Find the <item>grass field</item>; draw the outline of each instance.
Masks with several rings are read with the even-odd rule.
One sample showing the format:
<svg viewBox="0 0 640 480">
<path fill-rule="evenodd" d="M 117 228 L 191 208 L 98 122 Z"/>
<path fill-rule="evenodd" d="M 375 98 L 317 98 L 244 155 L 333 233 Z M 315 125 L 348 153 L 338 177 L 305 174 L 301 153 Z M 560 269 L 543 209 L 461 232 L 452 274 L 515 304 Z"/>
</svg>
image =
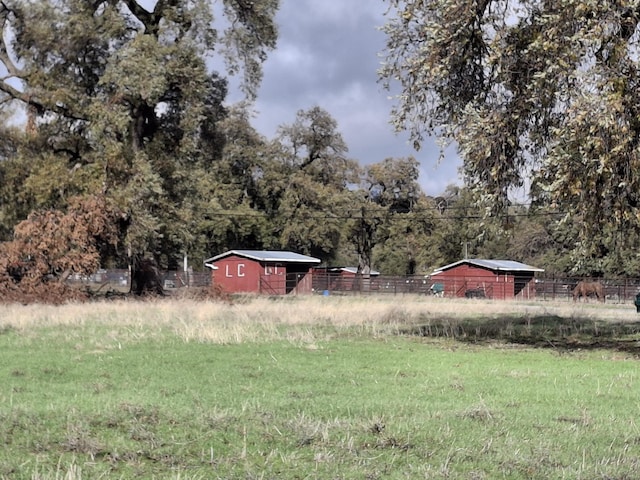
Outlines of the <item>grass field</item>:
<svg viewBox="0 0 640 480">
<path fill-rule="evenodd" d="M 382 298 L 315 297 L 278 299 L 244 298 L 230 304 L 172 299 L 158 302 L 118 302 L 55 307 L 37 306 L 2 306 L 0 314 L 0 479 L 170 478 L 175 479 L 239 478 L 246 479 L 361 479 L 452 478 L 467 479 L 524 478 L 640 479 L 639 375 L 640 317 L 630 305 L 519 303 L 406 297 Z"/>
</svg>

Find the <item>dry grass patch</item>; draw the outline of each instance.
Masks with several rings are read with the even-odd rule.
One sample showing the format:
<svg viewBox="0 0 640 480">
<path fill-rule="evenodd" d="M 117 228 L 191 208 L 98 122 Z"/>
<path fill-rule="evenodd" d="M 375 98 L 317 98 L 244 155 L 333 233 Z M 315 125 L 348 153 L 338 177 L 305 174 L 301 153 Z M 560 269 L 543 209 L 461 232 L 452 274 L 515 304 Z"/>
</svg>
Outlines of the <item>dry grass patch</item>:
<svg viewBox="0 0 640 480">
<path fill-rule="evenodd" d="M 563 319 L 558 328 L 565 329 L 561 334 L 572 335 L 572 321 L 578 319 L 582 323 L 593 321 L 593 333 L 597 334 L 602 322 L 614 321 L 618 324 L 631 324 L 639 320 L 635 310 L 626 305 L 576 304 L 557 302 L 511 302 L 486 300 L 444 299 L 409 295 L 405 296 L 373 296 L 339 297 L 310 296 L 269 298 L 248 296 L 232 303 L 182 298 L 135 301 L 128 300 L 62 305 L 10 305 L 0 306 L 0 334 L 12 331 L 27 335 L 40 328 L 61 329 L 60 335 L 78 336 L 78 344 L 96 351 L 121 347 L 124 342 L 148 340 L 174 334 L 184 341 L 220 344 L 233 344 L 281 339 L 316 349 L 318 343 L 349 330 L 375 335 L 407 332 L 413 327 L 425 328 L 422 334 L 459 338 L 462 326 L 467 329 L 463 336 L 479 334 L 482 327 L 498 328 L 503 337 L 520 328 L 533 318 Z M 89 346 L 85 338 L 87 329 L 98 330 L 100 335 L 92 336 Z M 474 320 L 481 320 L 481 325 L 474 325 Z M 469 330 L 473 324 L 476 332 Z"/>
<path fill-rule="evenodd" d="M 124 339 L 133 340 L 150 339 L 157 335 L 172 333 L 187 341 L 206 342 L 222 344 L 270 340 L 282 337 L 296 343 L 307 344 L 315 342 L 327 332 L 353 327 L 369 329 L 377 325 L 403 324 L 417 319 L 424 307 L 417 305 L 398 306 L 392 301 L 373 300 L 368 298 L 340 298 L 308 297 L 282 298 L 250 297 L 232 304 L 219 302 L 182 299 L 165 299 L 153 301 L 111 301 L 54 306 L 46 305 L 12 305 L 0 307 L 0 332 L 14 330 L 24 334 L 39 328 L 79 327 L 106 328 L 101 341 L 113 346 Z"/>
</svg>

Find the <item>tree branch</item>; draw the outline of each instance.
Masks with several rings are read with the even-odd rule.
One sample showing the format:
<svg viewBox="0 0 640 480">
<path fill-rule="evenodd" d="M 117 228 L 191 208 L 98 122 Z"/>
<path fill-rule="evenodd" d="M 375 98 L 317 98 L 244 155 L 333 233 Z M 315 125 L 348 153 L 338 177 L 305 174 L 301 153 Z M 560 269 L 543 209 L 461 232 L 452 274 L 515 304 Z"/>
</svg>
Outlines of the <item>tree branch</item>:
<svg viewBox="0 0 640 480">
<path fill-rule="evenodd" d="M 144 25 L 145 33 L 157 36 L 160 21 L 163 17 L 164 10 L 168 7 L 173 7 L 178 4 L 178 0 L 158 0 L 152 13 L 145 9 L 135 0 L 126 0 L 124 2 L 134 16 Z"/>
<path fill-rule="evenodd" d="M 0 2 L 0 18 L 3 20 L 0 28 L 0 60 L 5 66 L 10 75 L 16 77 L 21 77 L 24 75 L 24 71 L 17 67 L 16 65 L 10 57 L 4 36 L 5 29 L 7 26 L 8 19 L 7 17 L 8 13 L 14 12 L 7 7 L 4 2 Z"/>
<path fill-rule="evenodd" d="M 156 5 L 154 12 L 150 12 L 145 9 L 135 0 L 125 0 L 124 2 L 132 14 L 144 25 L 145 33 L 156 34 L 158 25 L 160 20 L 155 13 L 158 11 L 158 5 L 163 2 L 160 0 Z"/>
</svg>

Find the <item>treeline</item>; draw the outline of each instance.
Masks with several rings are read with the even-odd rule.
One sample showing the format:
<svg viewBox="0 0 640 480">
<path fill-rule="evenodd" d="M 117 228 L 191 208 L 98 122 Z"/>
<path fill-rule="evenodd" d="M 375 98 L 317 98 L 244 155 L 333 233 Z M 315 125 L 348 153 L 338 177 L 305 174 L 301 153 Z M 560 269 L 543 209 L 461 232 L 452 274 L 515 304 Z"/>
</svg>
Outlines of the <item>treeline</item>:
<svg viewBox="0 0 640 480">
<path fill-rule="evenodd" d="M 640 222 L 640 121 L 640 61 L 640 7 L 637 2 L 600 1 L 596 2 L 517 0 L 406 0 L 391 1 L 384 30 L 387 41 L 380 74 L 383 84 L 399 92 L 390 118 L 397 130 L 406 131 L 418 147 L 430 135 L 445 144 L 457 144 L 467 187 L 477 193 L 486 212 L 503 217 L 513 209 L 509 202 L 511 192 L 527 184 L 533 205 L 524 218 L 512 224 L 514 233 L 507 240 L 519 253 L 538 252 L 529 258 L 550 270 L 570 270 L 580 274 L 637 275 Z"/>
<path fill-rule="evenodd" d="M 439 197 L 427 196 L 418 184 L 419 166 L 414 158 L 389 158 L 366 166 L 351 158 L 334 119 L 319 106 L 298 113 L 294 124 L 281 126 L 275 139 L 266 139 L 252 128 L 247 112 L 239 108 L 225 108 L 221 97 L 214 117 L 206 117 L 209 128 L 202 130 L 198 141 L 211 147 L 187 161 L 184 157 L 161 154 L 154 137 L 143 143 L 156 148 L 157 155 L 145 162 L 147 170 L 127 179 L 117 197 L 82 172 L 90 166 L 70 166 L 66 152 L 55 153 L 47 144 L 45 127 L 29 133 L 15 129 L 10 132 L 18 147 L 0 163 L 0 174 L 9 189 L 3 189 L 1 232 L 6 246 L 21 241 L 15 255 L 50 255 L 44 271 L 53 276 L 83 269 L 82 259 L 91 255 L 91 267 L 126 267 L 132 254 L 153 259 L 163 269 L 179 269 L 186 254 L 194 268 L 201 268 L 201 260 L 230 249 L 287 249 L 321 258 L 328 265 L 345 265 L 372 268 L 389 275 L 421 274 L 464 257 L 514 259 L 540 267 L 551 273 L 576 275 L 639 276 L 640 263 L 631 239 L 617 231 L 602 231 L 602 249 L 588 253 L 578 243 L 580 219 L 568 218 L 551 205 L 511 205 L 504 216 L 486 216 L 469 188 L 451 185 Z M 24 155 L 39 143 L 43 149 L 33 155 Z M 92 230 L 78 237 L 79 224 Z"/>
<path fill-rule="evenodd" d="M 510 206 L 497 212 L 479 210 L 471 188 L 451 186 L 438 197 L 428 197 L 418 186 L 418 164 L 414 158 L 352 159 L 332 115 L 317 106 L 299 111 L 293 123 L 281 125 L 273 139 L 264 138 L 251 126 L 251 104 L 261 77 L 260 64 L 275 45 L 277 31 L 273 20 L 278 1 L 230 2 L 223 11 L 233 29 L 218 32 L 209 1 L 158 1 L 151 13 L 135 1 L 43 1 L 36 4 L 14 0 L 0 4 L 0 61 L 8 74 L 0 79 L 0 111 L 4 117 L 0 132 L 0 284 L 18 285 L 93 271 L 99 267 L 116 268 L 151 259 L 163 269 L 178 269 L 186 254 L 197 269 L 198 261 L 229 249 L 287 249 L 321 258 L 326 264 L 358 266 L 363 271 L 373 268 L 390 275 L 428 273 L 435 267 L 469 256 L 516 259 L 559 273 L 639 275 L 636 241 L 617 230 L 603 230 L 598 249 L 578 243 L 579 217 L 566 218 L 544 200 L 528 207 Z M 227 82 L 224 75 L 207 68 L 211 55 L 225 57 L 230 72 L 243 66 L 247 103 L 227 106 Z"/>
</svg>

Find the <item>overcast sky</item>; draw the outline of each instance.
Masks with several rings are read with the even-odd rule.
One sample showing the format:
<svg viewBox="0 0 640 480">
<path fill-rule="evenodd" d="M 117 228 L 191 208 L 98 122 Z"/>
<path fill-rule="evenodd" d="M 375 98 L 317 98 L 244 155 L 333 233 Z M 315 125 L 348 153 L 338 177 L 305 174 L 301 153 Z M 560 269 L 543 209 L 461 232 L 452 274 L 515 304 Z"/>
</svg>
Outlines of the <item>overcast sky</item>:
<svg viewBox="0 0 640 480">
<path fill-rule="evenodd" d="M 376 79 L 385 42 L 384 34 L 377 29 L 385 20 L 384 14 L 387 3 L 382 0 L 282 0 L 277 19 L 280 28 L 277 50 L 271 53 L 264 67 L 264 78 L 255 107 L 257 115 L 252 125 L 267 138 L 273 138 L 278 125 L 293 123 L 297 110 L 306 110 L 316 105 L 327 111 L 338 123 L 338 128 L 349 148 L 349 155 L 363 164 L 379 162 L 388 157 L 406 157 L 412 155 L 421 163 L 420 183 L 425 194 L 434 196 L 442 193 L 447 185 L 461 182 L 458 175 L 460 162 L 453 148 L 449 149 L 444 161 L 438 164 L 439 150 L 433 140 L 426 141 L 419 153 L 409 146 L 406 134 L 395 134 L 389 122 L 392 100 Z"/>
</svg>

